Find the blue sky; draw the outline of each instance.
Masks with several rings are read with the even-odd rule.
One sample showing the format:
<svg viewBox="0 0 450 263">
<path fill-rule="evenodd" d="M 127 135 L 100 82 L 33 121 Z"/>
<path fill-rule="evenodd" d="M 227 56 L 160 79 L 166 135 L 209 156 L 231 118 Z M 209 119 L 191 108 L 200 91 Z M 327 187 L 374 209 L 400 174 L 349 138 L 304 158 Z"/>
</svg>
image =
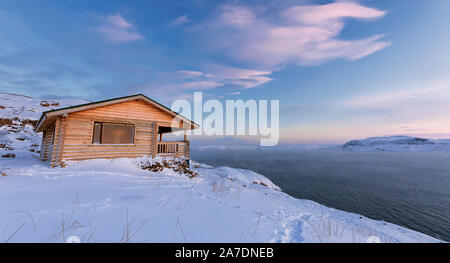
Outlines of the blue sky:
<svg viewBox="0 0 450 263">
<path fill-rule="evenodd" d="M 417 0 L 355 1 L 150 1 L 50 1 L 0 0 L 0 91 L 17 93 L 39 97 L 78 97 L 94 100 L 139 93 L 143 93 L 169 106 L 174 99 L 191 97 L 194 91 L 203 91 L 208 98 L 225 99 L 280 99 L 281 142 L 286 143 L 339 143 L 350 139 L 381 135 L 404 134 L 437 138 L 450 136 L 450 4 L 448 0 L 421 1 Z"/>
</svg>

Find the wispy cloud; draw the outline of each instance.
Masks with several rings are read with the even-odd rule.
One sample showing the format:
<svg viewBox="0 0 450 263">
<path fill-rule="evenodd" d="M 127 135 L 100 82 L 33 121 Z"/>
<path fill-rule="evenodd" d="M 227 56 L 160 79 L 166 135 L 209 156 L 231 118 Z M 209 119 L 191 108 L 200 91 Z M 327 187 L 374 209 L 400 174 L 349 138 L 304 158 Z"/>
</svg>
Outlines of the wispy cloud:
<svg viewBox="0 0 450 263">
<path fill-rule="evenodd" d="M 346 99 L 341 99 L 334 101 L 318 102 L 307 104 L 282 105 L 281 111 L 285 114 L 295 114 L 296 119 L 302 119 L 302 125 L 296 124 L 284 130 L 288 140 L 298 140 L 301 133 L 301 140 L 323 142 L 324 137 L 334 141 L 343 142 L 352 139 L 386 135 L 406 135 L 428 137 L 433 138 L 448 137 L 450 133 L 450 87 L 450 81 L 446 78 L 403 85 L 399 91 L 391 89 L 381 92 L 373 92 L 363 95 L 354 95 Z M 395 87 L 399 85 L 392 84 L 387 86 Z"/>
<path fill-rule="evenodd" d="M 249 7 L 226 5 L 221 7 L 219 16 L 213 18 L 203 26 L 199 26 L 202 32 L 207 32 L 210 45 L 220 50 L 224 50 L 230 54 L 236 59 L 268 66 L 275 66 L 290 63 L 305 65 L 321 64 L 326 61 L 342 58 L 350 60 L 356 60 L 389 46 L 391 42 L 382 40 L 385 35 L 379 34 L 354 40 L 344 40 L 339 37 L 346 23 L 346 18 L 353 18 L 363 20 L 370 20 L 382 17 L 387 12 L 346 1 L 322 5 L 304 5 L 294 6 L 273 14 L 266 12 L 256 11 Z"/>
<path fill-rule="evenodd" d="M 143 39 L 143 36 L 138 33 L 135 26 L 124 18 L 119 13 L 114 15 L 110 15 L 105 17 L 101 17 L 102 24 L 95 28 L 97 32 L 101 33 L 105 38 L 113 43 L 119 44 L 120 43 L 130 42 L 138 40 Z"/>
<path fill-rule="evenodd" d="M 402 105 L 407 104 L 412 105 L 419 102 L 436 101 L 434 102 L 450 99 L 450 87 L 442 84 L 437 85 L 433 85 L 423 88 L 419 88 L 404 90 L 399 90 L 388 92 L 368 95 L 366 96 L 358 96 L 338 102 L 336 105 L 343 108 L 375 109 L 377 108 L 384 109 L 392 107 L 399 107 Z"/>
<path fill-rule="evenodd" d="M 222 86 L 225 84 L 210 80 L 200 80 L 198 81 L 191 81 L 179 84 L 177 86 L 184 89 L 191 90 L 207 90 Z"/>
<path fill-rule="evenodd" d="M 150 92 L 155 96 L 165 101 L 171 101 L 182 98 L 190 100 L 194 91 L 203 91 L 205 96 L 212 96 L 216 98 L 224 97 L 217 94 L 235 95 L 239 95 L 241 90 L 259 87 L 273 79 L 269 77 L 272 71 L 263 71 L 238 68 L 215 64 L 207 64 L 202 68 L 194 70 L 188 69 L 180 70 L 173 72 L 161 72 L 155 75 L 151 82 L 137 83 L 129 86 L 128 89 L 137 92 Z"/>
<path fill-rule="evenodd" d="M 225 86 L 231 86 L 235 88 L 242 89 L 248 89 L 257 87 L 266 83 L 273 79 L 269 77 L 272 72 L 268 71 L 245 69 L 238 68 L 221 65 L 207 65 L 208 71 L 206 72 L 196 71 L 182 70 L 178 71 L 178 74 L 183 77 L 190 82 L 187 82 L 182 85 L 188 85 L 194 88 L 195 86 L 188 83 L 195 83 L 207 81 L 212 83 L 221 84 L 214 87 Z"/>
<path fill-rule="evenodd" d="M 438 134 L 446 133 L 450 133 L 450 106 L 448 102 L 450 99 L 450 88 L 448 80 L 439 80 L 412 85 L 407 89 L 375 93 L 363 96 L 358 96 L 337 102 L 332 108 L 335 112 L 351 112 L 352 118 L 348 119 L 347 127 L 352 123 L 357 124 L 366 123 L 355 129 L 369 131 L 378 129 L 380 134 L 405 134 L 429 137 L 439 137 Z"/>
<path fill-rule="evenodd" d="M 182 77 L 185 78 L 190 79 L 188 78 L 193 79 L 203 77 L 212 77 L 212 75 L 210 74 L 205 74 L 205 73 L 200 71 L 186 70 L 181 70 L 177 71 L 177 74 Z"/>
<path fill-rule="evenodd" d="M 252 24 L 255 22 L 256 16 L 253 12 L 243 7 L 226 5 L 222 7 L 222 12 L 220 18 L 223 23 L 228 25 L 239 26 L 244 26 Z"/>
<path fill-rule="evenodd" d="M 289 8 L 282 13 L 283 17 L 292 21 L 295 21 L 302 24 L 308 24 L 313 25 L 335 23 L 346 17 L 366 19 L 377 18 L 385 15 L 385 11 L 370 8 L 351 2 L 339 2 L 323 5 L 297 6 Z"/>
<path fill-rule="evenodd" d="M 186 24 L 190 23 L 191 21 L 186 14 L 185 14 L 176 18 L 170 23 L 170 27 L 174 28 L 179 27 Z"/>
</svg>

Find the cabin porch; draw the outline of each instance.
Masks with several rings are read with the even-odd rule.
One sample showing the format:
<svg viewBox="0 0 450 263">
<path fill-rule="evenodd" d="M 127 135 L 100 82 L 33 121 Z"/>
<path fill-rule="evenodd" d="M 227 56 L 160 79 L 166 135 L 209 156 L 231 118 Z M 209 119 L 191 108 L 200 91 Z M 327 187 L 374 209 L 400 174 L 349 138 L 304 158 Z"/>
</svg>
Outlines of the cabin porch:
<svg viewBox="0 0 450 263">
<path fill-rule="evenodd" d="M 161 156 L 168 157 L 166 156 L 175 157 L 180 157 L 185 156 L 183 157 L 189 158 L 189 141 L 165 141 L 163 142 L 158 142 L 157 145 L 157 156 Z"/>
<path fill-rule="evenodd" d="M 184 157 L 189 159 L 189 143 L 186 133 L 184 135 L 184 140 L 172 141 L 163 141 L 163 134 L 166 133 L 172 132 L 172 129 L 169 127 L 163 127 L 159 126 L 158 129 L 158 139 L 156 147 L 156 152 L 157 156 L 166 157 Z"/>
</svg>

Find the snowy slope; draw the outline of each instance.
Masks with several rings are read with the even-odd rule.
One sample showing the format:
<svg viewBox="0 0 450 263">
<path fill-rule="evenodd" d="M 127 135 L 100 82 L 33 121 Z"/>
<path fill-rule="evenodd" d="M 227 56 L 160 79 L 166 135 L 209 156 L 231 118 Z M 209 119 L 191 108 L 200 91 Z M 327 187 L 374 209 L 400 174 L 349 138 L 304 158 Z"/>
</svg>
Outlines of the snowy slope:
<svg viewBox="0 0 450 263">
<path fill-rule="evenodd" d="M 32 125 L 40 118 L 42 112 L 50 110 L 89 102 L 87 100 L 77 99 L 39 99 L 17 94 L 3 93 L 0 92 L 0 159 L 2 155 L 13 154 L 19 157 L 28 156 L 28 152 L 36 152 L 40 150 L 41 134 L 34 134 Z"/>
<path fill-rule="evenodd" d="M 440 242 L 432 237 L 385 222 L 372 220 L 359 215 L 328 208 L 312 201 L 296 199 L 284 193 L 266 177 L 251 171 L 226 167 L 216 168 L 192 162 L 192 170 L 199 175 L 193 178 L 166 168 L 158 173 L 140 169 L 140 163 L 147 161 L 156 162 L 147 158 L 106 160 L 97 160 L 69 163 L 67 168 L 51 168 L 37 158 L 41 135 L 34 134 L 31 125 L 18 121 L 0 127 L 0 200 L 0 242 L 64 242 L 69 236 L 77 236 L 84 242 L 366 242 L 369 238 L 386 242 Z M 40 100 L 17 96 L 4 97 L 0 105 L 7 105 L 9 113 L 18 115 L 22 119 L 37 119 L 41 107 L 36 105 Z M 1 157 L 14 154 L 14 158 Z M 27 109 L 36 109 L 35 113 Z"/>
<path fill-rule="evenodd" d="M 71 106 L 79 104 L 88 103 L 88 100 L 76 99 L 44 99 L 32 98 L 27 96 L 15 94 L 5 93 L 0 93 L 0 118 L 7 119 L 17 118 L 21 120 L 38 120 L 42 112 L 59 108 Z"/>
<path fill-rule="evenodd" d="M 450 139 L 427 139 L 418 137 L 400 136 L 395 136 L 375 137 L 359 140 L 354 140 L 350 141 L 339 147 L 340 148 L 347 151 L 450 151 Z"/>
<path fill-rule="evenodd" d="M 365 242 L 370 236 L 376 236 L 383 242 L 438 242 L 434 238 L 388 223 L 373 220 L 354 214 L 328 208 L 312 201 L 296 199 L 280 191 L 267 178 L 250 171 L 225 167 L 215 168 L 194 163 L 192 169 L 200 175 L 191 179 L 167 169 L 161 172 L 152 172 L 140 169 L 132 159 L 96 160 L 74 163 L 65 168 L 50 168 L 33 156 L 16 159 L 0 159 L 0 167 L 7 176 L 0 176 L 0 227 L 3 233 L 2 242 L 62 242 L 70 236 L 78 236 L 82 242 L 355 242 Z"/>
</svg>

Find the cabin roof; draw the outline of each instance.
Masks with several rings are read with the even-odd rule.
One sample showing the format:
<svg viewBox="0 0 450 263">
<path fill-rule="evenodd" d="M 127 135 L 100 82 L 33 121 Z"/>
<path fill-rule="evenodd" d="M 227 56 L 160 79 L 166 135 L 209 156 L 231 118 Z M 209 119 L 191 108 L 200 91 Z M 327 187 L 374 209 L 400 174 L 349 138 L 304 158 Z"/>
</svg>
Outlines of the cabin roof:
<svg viewBox="0 0 450 263">
<path fill-rule="evenodd" d="M 142 94 L 134 94 L 136 95 L 131 95 L 104 100 L 88 103 L 71 106 L 47 111 L 43 112 L 35 128 L 35 132 L 39 132 L 48 117 L 52 117 L 75 112 L 81 111 L 104 106 L 115 104 L 128 101 L 136 100 L 140 99 L 170 114 L 175 117 L 180 117 L 184 121 L 186 121 L 189 125 L 190 129 L 195 129 L 199 127 L 199 125 L 187 118 L 181 115 L 167 107 L 148 97 Z"/>
</svg>

